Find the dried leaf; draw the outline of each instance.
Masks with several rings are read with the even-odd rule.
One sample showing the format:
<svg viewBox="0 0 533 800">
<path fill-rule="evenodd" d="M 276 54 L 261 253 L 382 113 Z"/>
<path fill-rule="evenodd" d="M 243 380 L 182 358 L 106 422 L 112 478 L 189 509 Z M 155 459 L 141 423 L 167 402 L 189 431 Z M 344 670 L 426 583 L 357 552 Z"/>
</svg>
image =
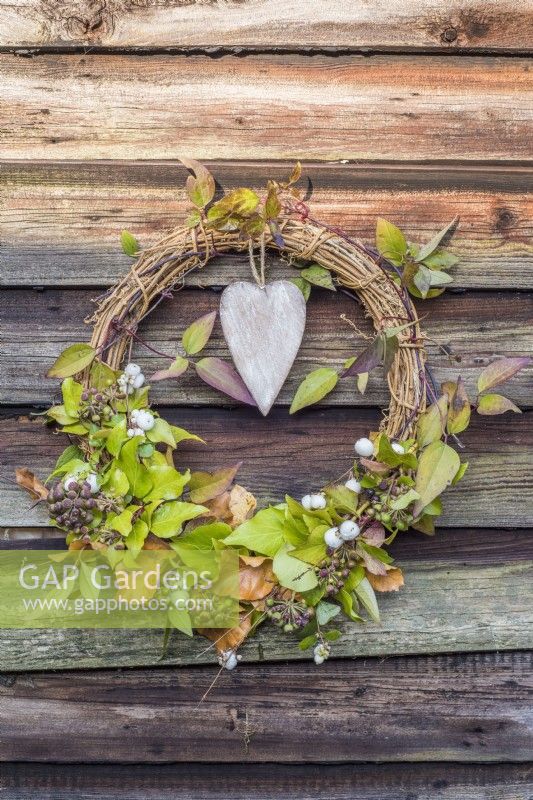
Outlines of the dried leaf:
<svg viewBox="0 0 533 800">
<path fill-rule="evenodd" d="M 150 532 L 144 541 L 142 549 L 147 550 L 168 550 L 172 549 L 170 545 L 165 541 L 156 536 Z"/>
<path fill-rule="evenodd" d="M 364 394 L 366 390 L 369 378 L 369 372 L 363 372 L 357 375 L 357 388 L 360 393 Z"/>
<path fill-rule="evenodd" d="M 402 573 L 401 569 L 395 567 L 387 570 L 386 575 L 367 574 L 367 578 L 372 587 L 376 590 L 381 592 L 398 591 L 400 587 L 404 585 L 403 573 Z"/>
<path fill-rule="evenodd" d="M 361 458 L 360 463 L 365 469 L 373 473 L 380 475 L 384 475 L 388 474 L 391 470 L 390 466 L 381 462 L 365 458 Z"/>
<path fill-rule="evenodd" d="M 224 630 L 218 629 L 199 629 L 198 633 L 215 643 L 216 648 L 218 652 L 222 652 L 226 650 L 238 648 L 250 633 L 252 627 L 251 614 L 248 610 L 247 612 L 242 612 L 239 616 L 240 621 L 239 625 L 233 628 Z"/>
<path fill-rule="evenodd" d="M 231 516 L 227 521 L 232 528 L 236 527 L 241 524 L 247 519 L 251 517 L 257 505 L 257 502 L 254 496 L 242 486 L 237 484 L 231 488 L 228 504 L 229 510 Z"/>
<path fill-rule="evenodd" d="M 499 394 L 488 394 L 480 397 L 478 401 L 477 412 L 481 415 L 499 415 L 511 411 L 518 413 L 522 413 L 520 409 L 509 399 Z"/>
<path fill-rule="evenodd" d="M 251 406 L 256 406 L 255 402 L 242 379 L 231 365 L 219 358 L 213 357 L 209 357 L 201 359 L 195 366 L 198 375 L 204 382 L 234 399 Z"/>
<path fill-rule="evenodd" d="M 367 543 L 373 546 L 380 547 L 383 543 L 385 539 L 385 528 L 379 521 L 374 521 L 363 531 L 362 537 Z"/>
<path fill-rule="evenodd" d="M 262 556 L 249 557 L 247 556 L 240 556 L 239 561 L 239 597 L 241 601 L 253 601 L 260 600 L 268 596 L 271 592 L 277 581 L 272 569 L 272 559 Z"/>
<path fill-rule="evenodd" d="M 231 485 L 242 463 L 242 461 L 231 467 L 220 469 L 213 473 L 200 471 L 192 473 L 189 484 L 191 502 L 202 503 L 211 500 L 226 491 Z"/>
<path fill-rule="evenodd" d="M 33 499 L 38 500 L 46 500 L 49 492 L 43 483 L 28 468 L 17 468 L 15 471 L 17 484 L 28 492 Z"/>
<path fill-rule="evenodd" d="M 530 365 L 533 361 L 533 359 L 528 357 L 518 357 L 508 358 L 506 357 L 493 362 L 484 369 L 479 376 L 478 381 L 478 391 L 480 392 L 494 387 L 506 381 L 512 377 L 523 368 Z"/>
</svg>

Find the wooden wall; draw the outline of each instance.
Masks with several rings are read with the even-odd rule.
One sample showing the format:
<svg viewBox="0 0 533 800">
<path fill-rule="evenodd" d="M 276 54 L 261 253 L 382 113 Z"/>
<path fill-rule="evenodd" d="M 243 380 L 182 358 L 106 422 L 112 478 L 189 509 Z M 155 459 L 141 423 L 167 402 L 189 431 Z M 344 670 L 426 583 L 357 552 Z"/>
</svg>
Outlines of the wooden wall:
<svg viewBox="0 0 533 800">
<path fill-rule="evenodd" d="M 263 185 L 267 177 L 281 177 L 296 158 L 302 159 L 313 215 L 371 241 L 377 214 L 387 217 L 423 240 L 458 213 L 462 219 L 452 247 L 461 258 L 451 291 L 423 305 L 436 378 L 451 379 L 459 369 L 472 389 L 478 370 L 496 356 L 532 353 L 533 232 L 531 162 L 533 3 L 529 0 L 390 0 L 386 3 L 328 0 L 0 0 L 0 527 L 2 547 L 59 545 L 61 540 L 13 484 L 13 470 L 23 464 L 44 475 L 63 445 L 31 414 L 49 404 L 58 388 L 42 374 L 64 345 L 88 336 L 83 320 L 100 288 L 111 284 L 129 265 L 117 246 L 120 229 L 129 228 L 147 245 L 182 216 L 186 203 L 180 154 L 208 162 L 221 186 Z M 349 627 L 331 662 L 318 669 L 283 637 L 262 632 L 243 649 L 246 664 L 222 677 L 205 702 L 198 704 L 215 673 L 205 645 L 173 635 L 163 659 L 159 631 L 0 631 L 0 794 L 10 800 L 279 797 L 423 800 L 525 800 L 533 797 L 531 693 L 533 529 L 533 369 L 514 379 L 508 395 L 525 410 L 521 416 L 477 419 L 463 438 L 471 465 L 463 484 L 447 496 L 442 525 L 434 540 L 408 533 L 393 548 L 408 577 L 400 594 L 383 598 L 383 626 Z M 387 398 L 384 382 L 373 376 L 365 397 L 343 388 L 311 412 L 290 418 L 286 407 L 299 380 L 313 365 L 341 363 L 362 341 L 339 317 L 348 313 L 365 329 L 360 308 L 347 298 L 315 291 L 309 305 L 307 337 L 278 405 L 267 419 L 229 404 L 194 381 L 155 390 L 168 418 L 207 437 L 219 465 L 243 458 L 243 482 L 264 501 L 277 499 L 284 488 L 299 494 L 349 461 L 350 443 L 374 425 Z M 219 288 L 248 272 L 245 260 L 231 257 L 190 278 L 187 289 L 163 307 L 145 329 L 150 342 L 165 348 L 199 312 L 217 308 Z M 206 465 L 203 449 L 193 444 L 181 450 L 186 464 Z M 228 356 L 219 327 L 208 352 Z M 279 276 L 287 269 L 273 259 L 268 274 Z M 135 354 L 151 371 L 158 358 Z M 460 365 L 444 355 L 437 342 L 462 359 Z"/>
</svg>

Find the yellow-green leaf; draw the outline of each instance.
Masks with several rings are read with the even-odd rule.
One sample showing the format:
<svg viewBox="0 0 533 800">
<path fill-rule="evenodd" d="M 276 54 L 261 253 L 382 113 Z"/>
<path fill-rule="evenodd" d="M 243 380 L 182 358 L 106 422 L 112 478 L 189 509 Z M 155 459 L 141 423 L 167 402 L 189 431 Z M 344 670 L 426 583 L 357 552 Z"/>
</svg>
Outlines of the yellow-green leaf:
<svg viewBox="0 0 533 800">
<path fill-rule="evenodd" d="M 120 237 L 122 248 L 125 254 L 131 257 L 135 257 L 138 253 L 140 248 L 138 243 L 134 235 L 132 235 L 128 230 L 123 230 Z"/>
<path fill-rule="evenodd" d="M 210 203 L 214 196 L 216 187 L 214 178 L 206 167 L 194 159 L 180 158 L 181 162 L 195 174 L 189 175 L 186 181 L 186 190 L 190 200 L 198 208 L 204 208 Z"/>
<path fill-rule="evenodd" d="M 385 258 L 397 266 L 401 265 L 408 248 L 406 240 L 401 230 L 391 223 L 382 218 L 378 218 L 376 228 L 376 243 L 379 253 Z"/>
<path fill-rule="evenodd" d="M 499 415 L 511 411 L 517 413 L 521 413 L 521 411 L 510 399 L 498 394 L 488 394 L 480 397 L 478 401 L 477 412 L 481 415 Z"/>
<path fill-rule="evenodd" d="M 415 484 L 415 489 L 420 496 L 413 508 L 413 516 L 416 518 L 424 508 L 443 492 L 446 487 L 450 485 L 460 466 L 460 460 L 456 451 L 442 441 L 434 441 L 420 454 Z"/>
<path fill-rule="evenodd" d="M 420 447 L 424 448 L 432 442 L 441 438 L 445 430 L 448 408 L 448 399 L 446 395 L 442 395 L 439 399 L 428 408 L 420 417 L 417 424 L 417 440 Z"/>
<path fill-rule="evenodd" d="M 447 428 L 448 433 L 453 434 L 458 434 L 465 430 L 469 425 L 471 412 L 470 403 L 464 384 L 463 378 L 459 377 L 450 398 L 448 413 Z"/>
<path fill-rule="evenodd" d="M 204 315 L 191 324 L 185 331 L 182 337 L 182 343 L 185 350 L 188 355 L 194 355 L 200 352 L 206 345 L 211 335 L 215 321 L 217 312 L 213 311 Z"/>
<path fill-rule="evenodd" d="M 290 409 L 290 415 L 303 408 L 318 402 L 331 392 L 335 387 L 338 381 L 338 373 L 333 368 L 320 368 L 309 373 L 299 386 L 292 402 Z"/>
<path fill-rule="evenodd" d="M 47 374 L 48 377 L 64 378 L 75 375 L 82 371 L 91 364 L 96 355 L 96 351 L 89 344 L 74 344 L 65 349 L 59 356 L 52 367 Z"/>
<path fill-rule="evenodd" d="M 522 369 L 532 363 L 533 359 L 526 357 L 518 357 L 508 358 L 506 357 L 493 362 L 484 369 L 479 376 L 478 381 L 478 391 L 480 392 L 494 387 L 506 381 Z"/>
</svg>

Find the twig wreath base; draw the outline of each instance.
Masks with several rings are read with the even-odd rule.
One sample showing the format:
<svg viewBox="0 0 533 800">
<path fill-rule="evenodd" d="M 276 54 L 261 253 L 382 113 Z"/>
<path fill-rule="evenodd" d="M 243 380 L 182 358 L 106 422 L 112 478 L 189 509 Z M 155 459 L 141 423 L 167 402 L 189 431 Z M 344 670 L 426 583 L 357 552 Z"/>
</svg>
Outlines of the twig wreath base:
<svg viewBox="0 0 533 800">
<path fill-rule="evenodd" d="M 301 649 L 313 648 L 314 661 L 321 665 L 341 632 L 327 626 L 341 611 L 351 622 L 380 621 L 376 592 L 398 591 L 404 578 L 386 548 L 396 536 L 410 527 L 429 535 L 434 533 L 434 519 L 442 513 L 441 493 L 464 476 L 468 465 L 449 444 L 470 424 L 471 404 L 461 378 L 437 388 L 426 366 L 425 340 L 411 297 L 435 297 L 451 279 L 445 271 L 457 260 L 441 248 L 456 219 L 423 246 L 408 243 L 400 229 L 385 220 L 377 220 L 377 253 L 342 231 L 314 220 L 293 186 L 301 174 L 298 164 L 287 183 L 269 182 L 266 200 L 249 189 L 236 189 L 214 203 L 215 182 L 204 166 L 189 160 L 187 190 L 194 207 L 189 220 L 139 255 L 135 238 L 123 231 L 123 248 L 136 259 L 128 274 L 96 301 L 91 344 L 73 344 L 58 357 L 48 376 L 62 378 L 63 403 L 48 410 L 47 417 L 72 439 L 44 485 L 28 469 L 17 470 L 17 481 L 37 499 L 47 502 L 52 524 L 66 531 L 69 550 L 108 552 L 115 561 L 150 550 L 231 554 L 238 568 L 237 596 L 238 623 L 230 628 L 170 613 L 164 624 L 192 635 L 194 628 L 214 642 L 221 666 L 232 670 L 238 663 L 237 647 L 265 620 L 296 636 Z M 341 477 L 297 500 L 286 495 L 285 501 L 256 512 L 256 499 L 234 480 L 239 465 L 209 473 L 176 470 L 173 455 L 182 440 L 200 438 L 165 421 L 149 404 L 148 387 L 138 364 L 121 365 L 143 319 L 184 284 L 185 276 L 195 269 L 205 269 L 218 255 L 248 251 L 252 273 L 259 284 L 264 285 L 264 253 L 268 248 L 302 269 L 301 275 L 331 283 L 331 273 L 342 290 L 360 299 L 377 335 L 366 351 L 347 361 L 341 376 L 365 377 L 371 368 L 385 367 L 391 400 L 379 430 L 356 440 L 353 467 Z M 504 396 L 484 392 L 508 379 L 531 361 L 526 358 L 501 358 L 479 375 L 476 408 L 481 415 L 520 410 Z M 209 338 L 216 315 L 214 311 L 194 322 L 181 337 L 186 355 L 199 353 Z M 296 393 L 290 413 L 322 398 L 337 383 L 337 371 L 316 370 L 333 378 L 321 395 L 297 399 L 308 375 Z M 188 368 L 188 359 L 178 354 L 171 367 L 152 376 L 152 380 L 176 379 Z M 233 387 L 247 387 L 225 361 L 222 373 L 232 372 Z M 253 398 L 236 390 L 220 389 L 243 403 Z M 255 268 L 254 253 L 259 252 L 261 271 Z"/>
<path fill-rule="evenodd" d="M 411 322 L 411 326 L 399 334 L 400 346 L 387 377 L 391 398 L 383 428 L 390 437 L 408 437 L 414 429 L 418 415 L 426 409 L 426 398 L 424 369 L 426 357 L 422 334 L 414 307 L 407 293 L 396 285 L 387 272 L 362 244 L 311 220 L 286 217 L 279 222 L 284 244 L 281 248 L 270 235 L 265 235 L 265 246 L 290 258 L 313 261 L 334 273 L 342 286 L 355 293 L 361 300 L 377 331 Z M 114 370 L 120 367 L 129 338 L 128 331 L 135 330 L 155 301 L 181 287 L 185 275 L 196 269 L 205 268 L 212 259 L 220 255 L 247 250 L 248 244 L 239 233 L 227 232 L 214 229 L 178 227 L 142 254 L 128 274 L 99 301 L 97 311 L 89 320 L 94 326 L 91 345 Z"/>
</svg>

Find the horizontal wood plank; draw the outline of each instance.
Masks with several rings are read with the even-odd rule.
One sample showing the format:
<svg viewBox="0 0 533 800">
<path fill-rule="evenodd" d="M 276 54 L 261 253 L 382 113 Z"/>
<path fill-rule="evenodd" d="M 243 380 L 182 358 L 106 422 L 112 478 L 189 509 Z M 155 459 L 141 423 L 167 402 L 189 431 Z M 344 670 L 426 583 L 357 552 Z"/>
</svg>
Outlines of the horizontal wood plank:
<svg viewBox="0 0 533 800">
<path fill-rule="evenodd" d="M 195 469 L 207 469 L 244 461 L 238 480 L 256 495 L 261 503 L 279 502 L 286 492 L 298 497 L 345 472 L 353 462 L 352 442 L 377 426 L 380 416 L 375 410 L 338 408 L 323 410 L 315 409 L 289 419 L 285 409 L 276 409 L 265 419 L 252 409 L 168 409 L 165 418 L 202 436 L 208 445 L 184 442 L 180 447 L 177 464 Z M 533 472 L 532 468 L 533 420 L 532 412 L 504 417 L 474 417 L 470 429 L 462 436 L 465 445 L 464 458 L 471 462 L 465 478 L 446 494 L 443 514 L 438 523 L 445 527 L 527 527 L 531 524 L 533 503 Z M 14 469 L 20 466 L 28 467 L 41 477 L 48 475 L 67 442 L 64 436 L 55 436 L 43 426 L 41 420 L 15 416 L 0 421 L 0 524 L 8 528 L 47 525 L 45 509 L 31 504 L 14 482 Z M 283 437 L 276 437 L 275 431 L 283 431 Z"/>
<path fill-rule="evenodd" d="M 519 161 L 530 158 L 531 88 L 530 62 L 526 59 L 426 57 L 422 60 L 415 56 L 306 56 L 253 55 L 246 58 L 234 57 L 178 56 L 91 55 L 42 55 L 27 59 L 8 54 L 0 55 L 0 79 L 4 88 L 0 125 L 3 158 L 30 159 L 174 159 L 183 154 L 200 159 L 266 159 L 303 158 L 321 160 L 355 159 L 362 162 L 388 158 L 397 161 L 446 159 Z"/>
<path fill-rule="evenodd" d="M 110 765 L 25 763 L 3 764 L 0 773 L 0 786 L 3 800 L 71 800 L 75 797 L 85 800 L 145 800 L 148 794 L 152 800 L 212 800 L 223 795 L 234 800 L 248 800 L 251 794 L 263 800 L 279 800 L 288 797 L 298 800 L 380 800 L 391 796 L 398 800 L 477 800 L 528 800 L 533 782 L 533 768 L 526 764 L 462 764 L 417 763 L 415 770 L 411 764 L 334 764 L 276 765 L 274 770 L 270 764 L 215 764 Z"/>
<path fill-rule="evenodd" d="M 448 293 L 431 301 L 417 303 L 428 338 L 429 363 L 437 383 L 455 379 L 460 371 L 473 400 L 477 391 L 477 378 L 484 365 L 503 355 L 527 355 L 533 351 L 533 296 L 521 293 L 471 292 L 463 295 Z M 58 380 L 43 377 L 59 353 L 71 343 L 88 340 L 90 331 L 82 321 L 92 310 L 91 300 L 97 292 L 86 290 L 49 290 L 42 292 L 23 290 L 5 291 L 0 299 L 3 339 L 0 360 L 2 371 L 0 402 L 7 404 L 52 404 L 58 391 Z M 365 336 L 372 335 L 372 327 L 358 304 L 344 294 L 315 290 L 308 304 L 306 331 L 298 356 L 277 402 L 285 406 L 290 403 L 298 386 L 308 372 L 321 365 L 340 369 L 345 360 L 363 349 L 367 342 L 342 319 L 342 314 L 354 321 Z M 180 345 L 180 335 L 194 319 L 219 307 L 219 293 L 190 289 L 165 302 L 138 332 L 141 338 L 152 347 L 173 357 Z M 181 380 L 153 384 L 153 402 L 166 405 L 231 405 L 232 401 L 201 382 L 192 368 Z M 380 370 L 372 374 L 365 395 L 357 393 L 354 380 L 347 379 L 323 402 L 327 405 L 386 406 L 389 396 L 386 381 Z M 522 370 L 505 388 L 506 395 L 524 408 L 532 405 L 533 367 Z M 147 376 L 170 363 L 136 342 L 132 358 L 141 364 Z M 230 359 L 218 320 L 213 335 L 203 354 Z"/>
<path fill-rule="evenodd" d="M 487 0 L 466 0 L 460 4 L 451 4 L 446 0 L 394 0 L 385 6 L 347 3 L 342 0 L 312 0 L 306 3 L 305 14 L 297 3 L 280 0 L 249 0 L 231 3 L 161 1 L 156 4 L 116 0 L 97 5 L 87 1 L 67 4 L 59 0 L 43 3 L 38 0 L 1 0 L 0 5 L 0 47 L 45 47 L 66 48 L 76 46 L 133 48 L 178 47 L 245 47 L 285 49 L 340 48 L 371 50 L 428 50 L 520 52 L 530 49 L 533 24 L 533 9 L 527 0 L 518 8 L 507 9 Z"/>
<path fill-rule="evenodd" d="M 129 268 L 129 261 L 119 247 L 119 233 L 124 227 L 134 232 L 145 247 L 186 217 L 188 204 L 184 189 L 186 171 L 177 163 L 3 162 L 0 166 L 0 285 L 79 285 L 106 286 Z M 470 288 L 533 288 L 533 175 L 531 169 L 514 167 L 397 164 L 373 165 L 337 165 L 305 163 L 302 184 L 313 216 L 367 242 L 374 242 L 376 218 L 381 215 L 400 225 L 413 241 L 425 241 L 457 214 L 462 220 L 449 248 L 461 258 L 453 270 L 454 286 Z M 262 191 L 269 176 L 281 180 L 288 174 L 289 165 L 256 163 L 228 164 L 215 163 L 209 166 L 225 191 L 243 185 Z M 218 285 L 250 275 L 245 259 L 227 258 L 187 277 L 187 284 Z M 272 259 L 269 273 L 278 277 L 287 271 L 280 260 Z"/>
<path fill-rule="evenodd" d="M 316 670 L 315 664 L 271 667 L 243 665 L 233 673 L 222 674 L 204 702 L 199 702 L 214 678 L 214 669 L 167 670 L 19 675 L 1 685 L 2 761 L 104 762 L 278 762 L 459 761 L 470 762 L 529 761 L 533 742 L 531 718 L 531 653 L 514 653 L 432 658 L 391 659 L 383 661 L 358 659 L 352 663 L 331 662 Z"/>
</svg>

